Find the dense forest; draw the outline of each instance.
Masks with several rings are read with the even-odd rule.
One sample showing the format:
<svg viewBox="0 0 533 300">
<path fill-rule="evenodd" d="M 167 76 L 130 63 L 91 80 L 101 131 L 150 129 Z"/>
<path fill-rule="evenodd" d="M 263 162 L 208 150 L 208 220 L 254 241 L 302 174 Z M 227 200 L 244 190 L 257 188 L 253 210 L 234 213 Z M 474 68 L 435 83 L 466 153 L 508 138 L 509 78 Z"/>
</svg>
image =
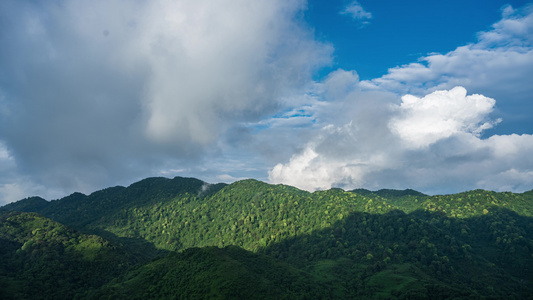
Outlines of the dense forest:
<svg viewBox="0 0 533 300">
<path fill-rule="evenodd" d="M 272 185 L 254 180 L 245 180 L 229 184 L 209 184 L 197 179 L 177 177 L 173 179 L 149 178 L 125 187 L 112 187 L 87 195 L 76 193 L 58 200 L 48 201 L 38 197 L 24 199 L 0 208 L 0 299 L 7 299 L 341 299 L 502 299 L 533 299 L 533 191 L 517 193 L 476 190 L 457 194 L 429 196 L 413 190 L 387 190 L 371 191 L 363 189 L 348 191 L 334 189 L 310 193 L 286 185 Z"/>
</svg>

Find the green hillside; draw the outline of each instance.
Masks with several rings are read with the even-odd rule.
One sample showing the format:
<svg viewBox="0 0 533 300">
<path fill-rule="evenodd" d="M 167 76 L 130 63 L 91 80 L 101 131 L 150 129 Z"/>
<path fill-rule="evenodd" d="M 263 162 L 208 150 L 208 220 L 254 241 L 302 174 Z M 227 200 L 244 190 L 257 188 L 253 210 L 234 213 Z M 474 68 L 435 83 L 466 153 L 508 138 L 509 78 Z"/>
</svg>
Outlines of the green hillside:
<svg viewBox="0 0 533 300">
<path fill-rule="evenodd" d="M 272 185 L 254 180 L 244 180 L 228 185 L 223 184 L 211 185 L 196 179 L 177 177 L 173 179 L 149 178 L 125 187 L 108 188 L 88 195 L 76 193 L 51 203 L 39 198 L 30 198 L 5 206 L 5 210 L 33 212 L 89 235 L 101 237 L 127 253 L 127 264 L 138 262 L 133 268 L 115 273 L 113 281 L 100 282 L 91 289 L 92 296 L 170 298 L 235 298 L 226 292 L 232 290 L 244 298 L 251 294 L 273 299 L 288 298 L 311 294 L 325 298 L 439 298 L 526 298 L 533 294 L 533 191 L 522 193 L 500 193 L 478 190 L 458 194 L 430 196 L 412 190 L 346 191 L 335 189 L 310 193 L 286 185 Z M 23 245 L 9 244 L 14 253 Z M 168 291 L 178 287 L 181 292 L 172 294 Z"/>
<path fill-rule="evenodd" d="M 110 280 L 126 271 L 135 262 L 123 249 L 98 236 L 82 234 L 51 220 L 34 213 L 23 213 L 0 211 L 0 299 L 72 299 L 98 288 Z"/>
<path fill-rule="evenodd" d="M 212 247 L 190 248 L 178 253 L 173 253 L 168 256 L 149 263 L 124 277 L 114 281 L 104 288 L 97 297 L 106 296 L 113 298 L 144 299 L 169 299 L 184 298 L 219 299 L 293 299 L 326 298 L 330 296 L 328 287 L 315 281 L 312 275 L 295 268 L 288 264 L 264 255 L 252 253 L 235 246 L 230 246 L 222 248 Z"/>
</svg>

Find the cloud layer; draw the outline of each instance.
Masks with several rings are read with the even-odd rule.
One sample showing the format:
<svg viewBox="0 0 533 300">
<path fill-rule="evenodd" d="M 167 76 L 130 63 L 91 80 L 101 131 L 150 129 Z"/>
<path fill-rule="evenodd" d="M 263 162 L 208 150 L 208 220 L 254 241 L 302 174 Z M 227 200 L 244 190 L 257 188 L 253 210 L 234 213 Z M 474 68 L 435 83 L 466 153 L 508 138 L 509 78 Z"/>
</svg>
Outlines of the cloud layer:
<svg viewBox="0 0 533 300">
<path fill-rule="evenodd" d="M 490 119 L 489 115 L 496 101 L 482 95 L 467 95 L 464 87 L 456 87 L 450 90 L 436 91 L 421 98 L 410 95 L 404 96 L 400 105 L 377 103 L 381 113 L 372 115 L 372 111 L 364 110 L 369 116 L 365 118 L 355 118 L 345 125 L 325 125 L 317 136 L 310 141 L 302 151 L 292 156 L 288 163 L 276 165 L 269 173 L 271 182 L 290 184 L 310 191 L 335 187 L 350 189 L 361 187 L 372 188 L 414 188 L 430 193 L 441 193 L 477 188 L 522 191 L 530 189 L 533 184 L 533 178 L 529 177 L 533 168 L 533 161 L 528 154 L 533 148 L 533 135 L 494 135 L 487 139 L 480 139 L 480 133 L 499 121 Z M 367 97 L 376 95 L 360 91 L 347 96 L 353 98 L 354 105 Z"/>
<path fill-rule="evenodd" d="M 476 188 L 521 191 L 533 188 L 531 96 L 533 92 L 533 5 L 516 9 L 509 6 L 502 9 L 502 18 L 488 30 L 477 35 L 477 41 L 443 54 L 431 53 L 410 64 L 391 68 L 385 76 L 360 82 L 357 70 L 339 69 L 318 79 L 312 77 L 334 60 L 333 46 L 317 40 L 305 17 L 306 0 L 242 1 L 157 1 L 95 0 L 41 2 L 5 0 L 0 2 L 0 167 L 0 204 L 32 195 L 53 199 L 75 191 L 88 192 L 115 184 L 125 185 L 148 176 L 193 176 L 212 182 L 251 177 L 313 190 L 333 187 L 354 188 L 414 188 L 429 193 L 447 193 Z M 341 13 L 364 25 L 373 16 L 354 0 Z"/>
<path fill-rule="evenodd" d="M 2 159 L 3 168 L 9 168 L 13 179 L 0 182 L 0 190 L 5 198 L 14 200 L 7 190 L 24 189 L 15 178 L 30 179 L 35 186 L 58 187 L 62 190 L 87 192 L 122 178 L 126 181 L 154 174 L 172 164 L 186 167 L 201 162 L 202 156 L 216 148 L 220 138 L 237 123 L 254 121 L 279 109 L 281 96 L 297 91 L 309 81 L 314 71 L 330 61 L 332 47 L 315 41 L 311 30 L 300 19 L 299 14 L 305 7 L 305 1 L 149 1 L 58 1 L 41 3 L 32 1 L 3 1 L 0 5 L 0 66 L 0 142 L 8 160 Z"/>
<path fill-rule="evenodd" d="M 382 77 L 360 83 L 366 89 L 382 89 L 401 94 L 411 94 L 419 96 L 438 90 L 451 89 L 456 86 L 463 86 L 473 93 L 482 94 L 497 100 L 500 107 L 504 107 L 505 111 L 499 112 L 506 121 L 498 127 L 499 133 L 511 134 L 516 129 L 518 123 L 527 125 L 521 125 L 523 134 L 527 128 L 533 128 L 533 120 L 528 113 L 533 92 L 533 86 L 529 82 L 529 78 L 533 78 L 533 5 L 528 5 L 519 9 L 514 9 L 509 6 L 502 10 L 502 19 L 492 26 L 492 30 L 478 33 L 478 42 L 459 47 L 453 51 L 444 54 L 434 53 L 420 58 L 418 62 L 389 69 L 389 73 Z"/>
<path fill-rule="evenodd" d="M 492 30 L 478 34 L 478 41 L 445 54 L 433 54 L 420 58 L 419 62 L 393 68 L 383 77 L 360 82 L 354 71 L 336 70 L 318 86 L 324 87 L 315 97 L 329 104 L 317 109 L 315 126 L 320 128 L 315 136 L 307 141 L 306 145 L 284 162 L 274 166 L 269 173 L 270 182 L 285 183 L 309 190 L 339 187 L 349 189 L 364 187 L 372 189 L 385 188 L 413 188 L 429 193 L 451 193 L 477 188 L 519 191 L 530 190 L 533 186 L 533 161 L 529 153 L 533 151 L 531 104 L 533 69 L 533 5 L 518 9 L 506 6 L 502 11 L 502 19 L 493 25 Z M 328 91 L 328 86 L 333 87 L 334 93 Z"/>
</svg>

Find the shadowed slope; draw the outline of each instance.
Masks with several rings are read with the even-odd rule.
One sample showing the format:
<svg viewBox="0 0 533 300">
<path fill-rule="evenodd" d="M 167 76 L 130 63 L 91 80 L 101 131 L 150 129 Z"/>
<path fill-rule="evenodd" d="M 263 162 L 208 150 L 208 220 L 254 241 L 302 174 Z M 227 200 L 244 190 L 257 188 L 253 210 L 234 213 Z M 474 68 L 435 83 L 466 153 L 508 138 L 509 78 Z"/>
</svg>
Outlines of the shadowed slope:
<svg viewBox="0 0 533 300">
<path fill-rule="evenodd" d="M 21 213 L 0 211 L 0 295 L 2 299 L 72 299 L 100 287 L 114 277 L 126 271 L 133 261 L 129 255 L 121 248 L 98 236 L 82 234 L 51 220 L 34 213 Z"/>
</svg>

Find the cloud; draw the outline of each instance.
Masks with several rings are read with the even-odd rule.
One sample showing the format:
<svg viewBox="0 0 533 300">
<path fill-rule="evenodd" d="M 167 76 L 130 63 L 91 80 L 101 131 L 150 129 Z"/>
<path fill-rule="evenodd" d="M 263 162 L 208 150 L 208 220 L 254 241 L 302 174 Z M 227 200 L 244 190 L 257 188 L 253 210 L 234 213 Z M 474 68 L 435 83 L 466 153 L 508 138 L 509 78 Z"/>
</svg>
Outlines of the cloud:
<svg viewBox="0 0 533 300">
<path fill-rule="evenodd" d="M 12 178 L 16 169 L 16 165 L 14 159 L 10 154 L 4 143 L 0 142 L 0 199 L 21 199 L 24 194 L 20 186 L 12 182 L 9 182 Z"/>
<path fill-rule="evenodd" d="M 494 24 L 492 30 L 478 34 L 478 41 L 445 54 L 430 54 L 413 63 L 393 68 L 383 77 L 350 84 L 355 89 L 335 95 L 322 90 L 316 97 L 329 103 L 327 111 L 316 112 L 316 124 L 322 127 L 301 149 L 293 154 L 288 161 L 276 164 L 269 173 L 270 182 L 291 184 L 307 190 L 326 189 L 331 187 L 354 188 L 414 188 L 429 193 L 453 193 L 475 188 L 498 190 L 524 191 L 532 188 L 533 161 L 529 155 L 533 150 L 533 122 L 529 113 L 533 87 L 529 82 L 533 75 L 533 52 L 531 40 L 533 27 L 533 5 L 518 9 L 507 6 L 502 11 L 502 20 Z M 343 91 L 349 71 L 337 70 L 321 84 L 341 87 L 335 90 Z"/>
<path fill-rule="evenodd" d="M 388 101 L 376 102 L 377 110 L 364 110 L 366 118 L 358 118 L 352 110 L 342 110 L 353 118 L 349 123 L 326 124 L 306 145 L 300 152 L 293 154 L 288 162 L 275 165 L 269 173 L 269 180 L 274 183 L 285 183 L 310 191 L 335 187 L 350 189 L 362 187 L 373 189 L 384 188 L 413 188 L 429 193 L 442 193 L 457 192 L 475 188 L 521 191 L 531 189 L 531 179 L 527 175 L 533 171 L 533 162 L 529 154 L 533 149 L 533 135 L 494 135 L 487 139 L 481 139 L 480 133 L 499 122 L 489 116 L 497 101 L 482 95 L 468 95 L 464 87 L 456 87 L 450 90 L 437 91 L 420 98 L 410 95 L 403 96 L 399 105 L 388 95 L 381 96 Z M 377 98 L 377 94 L 362 90 L 351 94 L 344 101 L 350 101 L 354 107 Z M 346 118 L 339 112 L 339 120 Z"/>
<path fill-rule="evenodd" d="M 58 189 L 51 188 L 47 189 L 43 186 L 34 184 L 29 177 L 20 174 L 17 163 L 5 143 L 0 140 L 0 205 L 21 199 L 30 195 L 35 195 L 45 194 L 57 196 Z M 63 193 L 58 195 L 64 195 Z"/>
<path fill-rule="evenodd" d="M 316 83 L 312 78 L 316 70 L 332 62 L 333 46 L 318 41 L 302 16 L 307 4 L 304 0 L 244 1 L 137 1 L 115 0 L 43 2 L 6 0 L 0 3 L 0 201 L 9 202 L 23 196 L 40 195 L 49 199 L 75 191 L 88 192 L 115 184 L 125 185 L 148 176 L 171 175 L 195 176 L 211 182 L 248 177 L 264 179 L 266 169 L 270 169 L 269 179 L 310 189 L 333 187 L 416 188 L 426 192 L 454 192 L 477 187 L 521 191 L 531 186 L 533 141 L 530 130 L 533 126 L 529 105 L 533 91 L 533 52 L 532 48 L 533 6 L 517 9 L 507 6 L 502 9 L 502 19 L 489 30 L 478 34 L 477 41 L 444 54 L 432 53 L 411 64 L 393 68 L 383 77 L 360 82 L 356 71 L 338 69 Z M 353 2 L 341 12 L 364 24 L 373 17 L 357 2 Z"/>
<path fill-rule="evenodd" d="M 354 1 L 347 6 L 339 13 L 344 15 L 348 15 L 354 19 L 354 20 L 362 22 L 363 24 L 367 24 L 368 20 L 372 18 L 372 14 L 369 12 L 365 11 L 365 9 L 356 1 Z"/>
<path fill-rule="evenodd" d="M 533 5 L 528 5 L 519 9 L 514 9 L 509 6 L 503 9 L 501 20 L 495 23 L 490 31 L 478 33 L 478 42 L 463 46 L 444 54 L 434 53 L 423 57 L 417 62 L 389 69 L 388 74 L 378 78 L 361 82 L 361 89 L 372 89 L 385 90 L 400 94 L 411 94 L 419 96 L 438 90 L 449 90 L 456 86 L 463 86 L 472 93 L 481 94 L 494 99 L 498 99 L 498 108 L 497 113 L 507 121 L 495 129 L 499 133 L 509 134 L 518 131 L 525 134 L 524 128 L 533 128 L 533 122 L 527 113 L 533 90 L 533 86 L 529 82 L 533 75 Z"/>
<path fill-rule="evenodd" d="M 479 48 L 488 48 L 499 47 L 512 48 L 516 47 L 520 48 L 525 47 L 531 47 L 533 44 L 533 5 L 530 4 L 520 9 L 515 9 L 508 5 L 502 8 L 502 20 L 499 21 L 492 26 L 492 30 L 484 32 L 480 32 L 478 35 L 479 41 L 476 46 Z"/>
<path fill-rule="evenodd" d="M 300 2 L 263 2 L 253 3 L 244 1 L 238 2 L 230 1 L 219 6 L 211 3 L 179 5 L 176 9 L 173 4 L 163 9 L 163 19 L 170 20 L 159 25 L 165 30 L 155 29 L 165 33 L 158 36 L 158 40 L 147 49 L 154 74 L 148 86 L 147 99 L 149 110 L 147 134 L 158 142 L 165 142 L 185 139 L 204 145 L 214 141 L 226 120 L 252 119 L 277 107 L 276 99 L 290 90 L 307 82 L 314 67 L 322 65 L 329 57 L 327 47 L 322 47 L 311 38 L 310 33 L 297 26 L 291 17 L 300 6 Z M 155 33 L 149 32 L 151 38 Z"/>
<path fill-rule="evenodd" d="M 462 87 L 456 87 L 448 91 L 436 91 L 422 98 L 410 95 L 406 95 L 402 97 L 402 102 L 398 109 L 400 116 L 392 119 L 389 124 L 390 129 L 405 141 L 407 146 L 415 148 L 425 147 L 441 139 L 452 136 L 460 132 L 471 133 L 477 136 L 484 130 L 491 128 L 497 121 L 489 122 L 491 121 L 484 122 L 488 115 L 493 109 L 496 100 L 480 95 L 466 95 L 467 91 Z"/>
<path fill-rule="evenodd" d="M 512 168 L 496 174 L 492 174 L 481 180 L 477 183 L 479 187 L 487 189 L 492 189 L 496 187 L 501 191 L 524 190 L 530 190 L 533 185 L 533 171 L 525 170 L 519 170 Z"/>
<path fill-rule="evenodd" d="M 55 2 L 11 1 L 0 2 L 0 66 L 0 139 L 9 149 L 17 178 L 23 177 L 34 185 L 66 191 L 88 191 L 114 184 L 123 184 L 169 169 L 182 169 L 206 162 L 205 157 L 216 152 L 220 139 L 239 123 L 256 121 L 279 110 L 286 95 L 296 93 L 308 83 L 316 70 L 331 61 L 332 46 L 316 41 L 310 28 L 300 19 L 299 14 L 305 7 L 305 1 L 155 1 L 69 1 Z M 11 184 L 16 180 L 4 178 L 0 184 Z"/>
</svg>

